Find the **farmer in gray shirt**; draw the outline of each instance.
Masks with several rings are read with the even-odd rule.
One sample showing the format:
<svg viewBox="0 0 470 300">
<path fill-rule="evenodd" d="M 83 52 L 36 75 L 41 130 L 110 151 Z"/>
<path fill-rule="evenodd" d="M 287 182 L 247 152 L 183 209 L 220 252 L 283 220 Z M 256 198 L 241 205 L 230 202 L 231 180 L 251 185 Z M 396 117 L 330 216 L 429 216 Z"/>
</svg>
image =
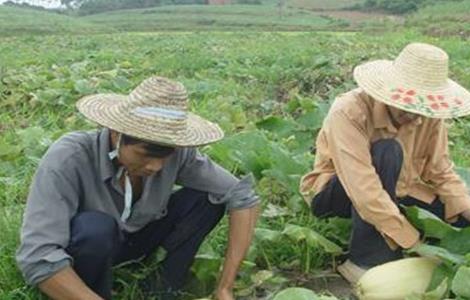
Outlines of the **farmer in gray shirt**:
<svg viewBox="0 0 470 300">
<path fill-rule="evenodd" d="M 55 299 L 110 299 L 112 279 L 111 267 L 119 263 L 148 256 L 161 246 L 166 250 L 166 257 L 161 264 L 162 286 L 165 291 L 175 291 L 181 288 L 197 251 L 206 236 L 216 225 L 228 209 L 230 215 L 228 244 L 225 261 L 216 292 L 217 299 L 233 299 L 232 290 L 237 271 L 249 246 L 256 220 L 258 199 L 252 189 L 251 176 L 240 180 L 199 152 L 194 147 L 214 142 L 223 138 L 223 132 L 218 126 L 187 111 L 187 93 L 182 84 L 160 77 L 153 77 L 144 81 L 129 95 L 101 94 L 85 97 L 78 102 L 77 107 L 87 118 L 103 126 L 99 131 L 70 133 L 53 144 L 42 159 L 32 184 L 23 221 L 20 246 L 17 252 L 17 262 L 28 283 L 38 286 L 45 294 Z M 175 184 L 182 187 L 175 191 Z"/>
</svg>

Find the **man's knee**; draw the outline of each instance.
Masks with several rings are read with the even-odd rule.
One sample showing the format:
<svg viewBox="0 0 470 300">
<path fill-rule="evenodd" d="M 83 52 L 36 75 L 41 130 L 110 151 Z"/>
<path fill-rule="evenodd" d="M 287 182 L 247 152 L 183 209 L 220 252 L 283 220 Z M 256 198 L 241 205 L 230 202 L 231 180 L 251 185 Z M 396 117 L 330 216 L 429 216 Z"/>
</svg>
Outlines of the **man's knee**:
<svg viewBox="0 0 470 300">
<path fill-rule="evenodd" d="M 403 151 L 402 147 L 398 141 L 394 139 L 381 139 L 372 144 L 371 149 L 371 153 L 373 161 L 374 166 L 378 167 L 379 166 L 388 165 L 386 166 L 392 165 L 396 165 L 401 167 L 403 160 Z"/>
<path fill-rule="evenodd" d="M 83 256 L 106 257 L 112 253 L 118 245 L 119 241 L 119 230 L 117 222 L 110 216 L 104 213 L 96 211 L 91 211 L 78 214 L 72 219 L 71 226 L 71 240 L 69 248 L 71 251 Z M 72 257 L 75 253 L 71 253 Z"/>
<path fill-rule="evenodd" d="M 384 153 L 388 155 L 402 156 L 403 155 L 403 151 L 401 146 L 399 142 L 395 139 L 380 139 L 372 144 L 371 151 L 372 154 L 377 153 Z"/>
</svg>

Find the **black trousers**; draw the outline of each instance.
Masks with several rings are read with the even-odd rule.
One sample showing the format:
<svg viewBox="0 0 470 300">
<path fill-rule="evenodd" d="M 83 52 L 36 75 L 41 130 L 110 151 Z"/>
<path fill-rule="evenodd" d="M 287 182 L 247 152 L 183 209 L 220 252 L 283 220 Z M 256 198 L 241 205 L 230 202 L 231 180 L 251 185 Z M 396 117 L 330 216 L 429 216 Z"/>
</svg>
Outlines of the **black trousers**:
<svg viewBox="0 0 470 300">
<path fill-rule="evenodd" d="M 74 259 L 73 268 L 78 275 L 92 290 L 105 299 L 111 299 L 112 277 L 112 266 L 127 261 L 137 259 L 151 255 L 160 245 L 168 252 L 161 266 L 161 274 L 164 284 L 164 289 L 173 291 L 181 288 L 185 282 L 186 277 L 199 247 L 206 236 L 217 224 L 223 216 L 225 211 L 225 205 L 214 205 L 209 202 L 207 193 L 187 188 L 183 188 L 172 195 L 167 208 L 168 212 L 166 216 L 149 224 L 141 230 L 135 233 L 127 233 L 120 231 L 117 223 L 112 217 L 101 212 L 93 211 L 79 213 L 71 220 L 71 242 L 66 250 Z"/>
<path fill-rule="evenodd" d="M 374 266 L 398 259 L 402 257 L 402 253 L 401 249 L 391 250 L 380 233 L 370 224 L 365 221 L 360 217 L 346 193 L 338 177 L 334 176 L 322 191 L 314 197 L 311 208 L 314 215 L 321 218 L 334 216 L 352 218 L 352 232 L 349 251 L 349 258 L 353 263 L 366 268 Z M 376 142 L 372 145 L 371 150 L 372 162 L 385 190 L 393 201 L 398 205 L 398 203 L 408 206 L 417 206 L 433 213 L 444 220 L 444 205 L 436 199 L 432 204 L 428 204 L 411 197 L 406 197 L 402 199 L 397 199 L 395 192 L 397 183 L 403 162 L 403 152 L 399 143 L 393 139 L 384 139 Z M 468 226 L 469 222 L 460 217 L 458 222 L 452 225 L 460 227 Z"/>
</svg>

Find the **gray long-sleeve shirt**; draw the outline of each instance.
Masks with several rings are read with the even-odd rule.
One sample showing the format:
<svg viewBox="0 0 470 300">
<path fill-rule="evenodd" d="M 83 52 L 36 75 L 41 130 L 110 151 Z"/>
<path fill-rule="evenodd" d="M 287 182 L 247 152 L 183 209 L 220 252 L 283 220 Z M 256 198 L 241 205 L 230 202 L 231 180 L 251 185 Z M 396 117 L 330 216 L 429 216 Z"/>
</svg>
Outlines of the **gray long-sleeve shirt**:
<svg viewBox="0 0 470 300">
<path fill-rule="evenodd" d="M 124 205 L 124 193 L 116 179 L 117 168 L 107 155 L 111 151 L 110 140 L 110 133 L 107 128 L 99 131 L 85 132 L 75 132 L 65 135 L 51 146 L 41 161 L 32 183 L 26 206 L 21 234 L 21 243 L 16 256 L 18 264 L 27 282 L 34 285 L 46 279 L 63 268 L 72 265 L 72 258 L 65 251 L 70 239 L 70 221 L 73 216 L 82 211 L 100 211 L 112 216 L 124 232 L 136 232 L 150 222 L 164 217 L 169 199 L 175 184 L 208 192 L 211 203 L 226 203 L 228 210 L 247 208 L 255 205 L 259 201 L 252 188 L 252 178 L 248 176 L 240 180 L 205 156 L 200 154 L 195 148 L 178 148 L 164 165 L 161 171 L 145 179 L 141 198 L 133 204 L 131 216 L 123 223 L 120 218 Z"/>
</svg>

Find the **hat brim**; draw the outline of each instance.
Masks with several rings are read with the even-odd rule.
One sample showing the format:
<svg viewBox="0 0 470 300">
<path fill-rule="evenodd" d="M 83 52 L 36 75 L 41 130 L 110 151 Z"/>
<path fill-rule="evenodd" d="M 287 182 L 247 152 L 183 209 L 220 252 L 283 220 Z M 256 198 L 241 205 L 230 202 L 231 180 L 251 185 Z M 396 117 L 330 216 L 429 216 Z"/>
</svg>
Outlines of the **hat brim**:
<svg viewBox="0 0 470 300">
<path fill-rule="evenodd" d="M 76 104 L 79 111 L 87 118 L 103 126 L 136 138 L 144 140 L 153 143 L 170 146 L 179 147 L 189 147 L 206 145 L 217 141 L 223 138 L 224 134 L 222 130 L 218 125 L 189 112 L 187 114 L 185 130 L 172 129 L 167 123 L 171 123 L 171 120 L 150 120 L 125 112 L 122 105 L 129 97 L 117 94 L 97 94 L 82 98 Z"/>
<path fill-rule="evenodd" d="M 354 78 L 358 85 L 368 94 L 376 100 L 397 108 L 431 118 L 453 118 L 463 116 L 470 114 L 470 92 L 457 83 L 448 79 L 445 85 L 435 87 L 431 87 L 423 85 L 411 84 L 402 76 L 395 69 L 392 61 L 383 60 L 369 62 L 358 66 L 354 70 Z"/>
</svg>

